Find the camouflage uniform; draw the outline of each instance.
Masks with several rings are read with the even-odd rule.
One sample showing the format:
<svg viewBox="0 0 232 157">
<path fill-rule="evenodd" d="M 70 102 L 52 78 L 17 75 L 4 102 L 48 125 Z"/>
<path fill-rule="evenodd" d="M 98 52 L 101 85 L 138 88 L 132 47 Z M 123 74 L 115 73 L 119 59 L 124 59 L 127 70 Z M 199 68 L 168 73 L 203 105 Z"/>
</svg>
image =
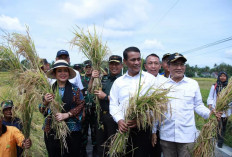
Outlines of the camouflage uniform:
<svg viewBox="0 0 232 157">
<path fill-rule="evenodd" d="M 87 89 L 88 89 L 88 84 L 90 80 L 91 77 L 87 77 L 85 74 L 85 76 L 81 76 L 83 87 L 84 85 L 83 93 L 85 101 L 85 118 L 83 122 L 82 123 L 82 148 L 81 148 L 83 153 L 85 153 L 87 144 L 88 142 L 88 130 L 90 125 L 91 133 L 91 137 L 92 145 L 95 146 L 96 144 L 96 137 L 97 121 L 96 106 L 94 102 L 94 98 L 95 98 L 94 94 L 90 94 Z"/>
</svg>

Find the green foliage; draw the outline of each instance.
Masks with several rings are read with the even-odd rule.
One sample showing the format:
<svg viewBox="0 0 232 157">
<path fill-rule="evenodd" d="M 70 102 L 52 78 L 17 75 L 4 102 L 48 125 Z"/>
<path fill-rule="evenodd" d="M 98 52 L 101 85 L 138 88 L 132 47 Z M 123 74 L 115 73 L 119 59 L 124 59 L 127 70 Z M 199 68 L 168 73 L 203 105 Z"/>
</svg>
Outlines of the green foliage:
<svg viewBox="0 0 232 157">
<path fill-rule="evenodd" d="M 201 68 L 196 65 L 195 66 L 191 66 L 188 64 L 186 64 L 186 70 L 185 72 L 186 76 L 190 77 L 194 77 L 195 76 L 195 72 L 199 77 L 204 77 L 206 76 L 202 74 L 205 72 L 208 72 L 210 74 L 214 72 L 218 72 L 223 71 L 227 72 L 229 76 L 232 76 L 232 66 L 228 64 L 222 63 L 219 65 L 215 64 L 213 68 L 211 68 L 208 66 L 203 67 Z"/>
</svg>

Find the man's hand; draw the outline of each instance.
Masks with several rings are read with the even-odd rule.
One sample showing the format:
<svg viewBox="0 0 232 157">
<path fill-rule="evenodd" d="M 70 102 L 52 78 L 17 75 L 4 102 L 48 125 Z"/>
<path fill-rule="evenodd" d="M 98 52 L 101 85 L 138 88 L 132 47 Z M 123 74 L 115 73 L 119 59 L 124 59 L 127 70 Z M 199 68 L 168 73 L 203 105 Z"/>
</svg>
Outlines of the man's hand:
<svg viewBox="0 0 232 157">
<path fill-rule="evenodd" d="M 102 100 L 103 99 L 108 95 L 101 90 L 94 90 L 94 94 L 97 95 L 98 98 Z"/>
<path fill-rule="evenodd" d="M 137 122 L 136 119 L 134 120 L 129 120 L 127 123 L 128 127 L 131 128 L 135 128 L 137 126 Z"/>
<path fill-rule="evenodd" d="M 99 78 L 99 71 L 97 70 L 93 70 L 92 72 L 92 76 L 90 77 L 95 78 Z"/>
<path fill-rule="evenodd" d="M 216 112 L 215 109 L 212 109 L 211 112 L 212 115 L 213 113 L 216 117 L 219 122 L 221 119 L 221 115 L 222 117 L 223 112 Z"/>
<path fill-rule="evenodd" d="M 22 148 L 27 149 L 29 149 L 30 148 L 32 144 L 30 139 L 26 139 L 23 141 Z"/>
<path fill-rule="evenodd" d="M 156 133 L 153 133 L 152 135 L 152 139 L 151 143 L 152 141 L 152 145 L 154 148 L 157 142 L 157 137 Z"/>
<path fill-rule="evenodd" d="M 118 121 L 118 127 L 119 131 L 121 134 L 128 131 L 128 127 L 124 120 L 122 119 Z"/>
<path fill-rule="evenodd" d="M 56 113 L 55 118 L 57 121 L 62 121 L 68 118 L 69 118 L 69 114 L 67 113 Z"/>
</svg>

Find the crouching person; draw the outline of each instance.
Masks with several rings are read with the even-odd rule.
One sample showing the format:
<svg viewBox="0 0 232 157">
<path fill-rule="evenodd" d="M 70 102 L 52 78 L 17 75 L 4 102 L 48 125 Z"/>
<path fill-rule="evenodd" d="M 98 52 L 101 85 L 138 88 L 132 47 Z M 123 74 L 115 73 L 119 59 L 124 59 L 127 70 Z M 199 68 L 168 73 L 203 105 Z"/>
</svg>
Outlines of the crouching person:
<svg viewBox="0 0 232 157">
<path fill-rule="evenodd" d="M 20 130 L 13 126 L 7 126 L 3 124 L 2 123 L 2 119 L 0 116 L 0 157 L 15 157 L 17 156 L 17 152 L 16 145 L 24 149 L 27 149 L 31 147 L 31 140 L 29 139 L 25 139 L 24 135 L 20 131 Z"/>
</svg>

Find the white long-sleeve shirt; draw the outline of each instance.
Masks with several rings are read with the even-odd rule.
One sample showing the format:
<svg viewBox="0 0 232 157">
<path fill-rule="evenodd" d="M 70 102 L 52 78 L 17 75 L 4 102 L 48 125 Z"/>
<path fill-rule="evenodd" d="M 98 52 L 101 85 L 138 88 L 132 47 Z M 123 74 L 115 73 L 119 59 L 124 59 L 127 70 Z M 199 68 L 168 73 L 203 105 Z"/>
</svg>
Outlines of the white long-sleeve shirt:
<svg viewBox="0 0 232 157">
<path fill-rule="evenodd" d="M 175 142 L 180 143 L 193 143 L 196 138 L 197 132 L 195 124 L 195 120 L 194 111 L 205 119 L 209 117 L 210 111 L 207 107 L 205 107 L 202 101 L 202 97 L 200 91 L 199 85 L 198 84 L 195 80 L 185 77 L 181 80 L 181 81 L 177 83 L 170 78 L 169 79 L 165 84 L 166 88 L 167 88 L 171 87 L 171 91 L 168 94 L 169 98 L 169 102 L 171 106 L 171 110 L 169 110 L 164 121 L 165 122 L 161 124 L 160 129 L 160 139 L 167 141 Z M 153 133 L 156 132 L 157 124 L 156 124 L 153 129 Z"/>
<path fill-rule="evenodd" d="M 135 76 L 131 77 L 133 76 L 128 75 L 128 71 L 127 73 L 115 80 L 112 86 L 110 93 L 110 104 L 109 109 L 110 107 L 110 113 L 115 121 L 116 122 L 117 122 L 122 119 L 124 120 L 125 118 L 125 113 L 127 108 L 129 104 L 129 100 L 130 96 L 134 96 L 135 93 L 138 89 L 139 85 L 140 73 Z M 156 79 L 154 76 L 146 72 L 142 71 L 141 77 L 142 91 L 141 89 L 140 95 L 144 95 L 150 87 L 157 84 Z"/>
<path fill-rule="evenodd" d="M 217 98 L 216 88 L 215 90 L 215 85 L 212 85 L 211 87 L 207 101 L 207 102 L 208 105 L 212 105 L 212 109 L 213 107 L 215 110 Z M 221 117 L 226 117 L 231 115 L 231 108 L 226 112 L 228 113 L 223 113 Z"/>
</svg>

